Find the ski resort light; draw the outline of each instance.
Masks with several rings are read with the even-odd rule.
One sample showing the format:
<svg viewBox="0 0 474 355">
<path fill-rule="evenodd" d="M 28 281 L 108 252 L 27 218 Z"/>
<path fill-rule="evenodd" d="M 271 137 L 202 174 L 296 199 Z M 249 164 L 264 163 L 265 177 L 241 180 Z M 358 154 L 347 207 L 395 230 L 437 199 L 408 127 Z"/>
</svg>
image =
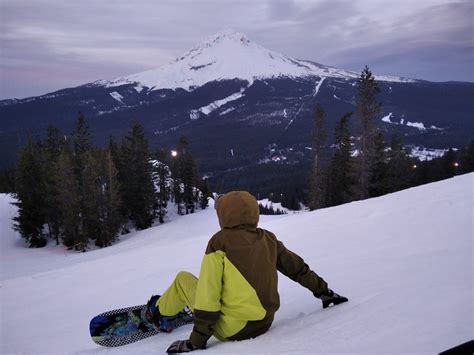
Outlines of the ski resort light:
<svg viewBox="0 0 474 355">
<path fill-rule="evenodd" d="M 178 153 L 176 150 L 171 150 L 171 156 L 173 157 L 177 157 Z"/>
<path fill-rule="evenodd" d="M 459 167 L 459 163 L 458 162 L 454 162 L 454 164 L 453 164 L 455 168 Z"/>
<path fill-rule="evenodd" d="M 412 167 L 413 169 L 417 169 L 417 165 L 415 163 Z"/>
</svg>

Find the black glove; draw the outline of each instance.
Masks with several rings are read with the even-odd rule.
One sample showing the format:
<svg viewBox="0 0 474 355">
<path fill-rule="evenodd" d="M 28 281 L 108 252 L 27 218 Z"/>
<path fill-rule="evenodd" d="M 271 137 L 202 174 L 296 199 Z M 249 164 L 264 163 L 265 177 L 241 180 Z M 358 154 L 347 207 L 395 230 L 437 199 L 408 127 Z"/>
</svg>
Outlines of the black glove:
<svg viewBox="0 0 474 355">
<path fill-rule="evenodd" d="M 314 296 L 322 300 L 323 308 L 328 308 L 331 304 L 336 305 L 348 301 L 348 298 L 339 295 L 330 289 L 328 289 L 327 293 L 319 295 L 314 294 L 316 295 Z"/>
<path fill-rule="evenodd" d="M 167 353 L 183 353 L 192 351 L 197 349 L 192 344 L 189 340 L 177 340 L 171 344 L 167 350 Z"/>
</svg>

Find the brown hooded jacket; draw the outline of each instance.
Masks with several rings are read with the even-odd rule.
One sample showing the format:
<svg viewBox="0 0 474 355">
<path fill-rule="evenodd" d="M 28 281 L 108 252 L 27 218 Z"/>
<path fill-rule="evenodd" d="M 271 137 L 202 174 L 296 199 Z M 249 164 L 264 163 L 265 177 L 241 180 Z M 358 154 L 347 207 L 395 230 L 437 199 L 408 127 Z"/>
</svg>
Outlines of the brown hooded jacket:
<svg viewBox="0 0 474 355">
<path fill-rule="evenodd" d="M 280 304 L 277 286 L 278 281 L 277 270 L 308 289 L 316 295 L 324 294 L 327 290 L 327 283 L 307 266 L 301 257 L 290 251 L 271 232 L 257 227 L 259 219 L 259 210 L 257 201 L 250 193 L 242 191 L 234 191 L 223 195 L 217 202 L 216 208 L 221 230 L 210 239 L 202 263 L 196 293 L 196 300 L 194 310 L 195 321 L 190 340 L 193 345 L 200 348 L 205 346 L 209 337 L 213 335 L 222 340 L 240 340 L 254 337 L 267 331 Z"/>
</svg>

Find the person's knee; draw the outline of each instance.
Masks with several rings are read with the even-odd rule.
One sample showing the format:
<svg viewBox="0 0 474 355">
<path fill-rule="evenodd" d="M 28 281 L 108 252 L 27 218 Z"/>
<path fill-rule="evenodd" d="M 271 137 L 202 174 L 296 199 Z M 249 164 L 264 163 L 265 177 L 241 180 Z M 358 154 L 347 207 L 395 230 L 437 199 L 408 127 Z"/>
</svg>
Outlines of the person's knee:
<svg viewBox="0 0 474 355">
<path fill-rule="evenodd" d="M 176 282 L 179 283 L 185 283 L 190 280 L 195 279 L 197 278 L 192 274 L 188 272 L 184 271 L 180 271 L 176 276 Z"/>
</svg>

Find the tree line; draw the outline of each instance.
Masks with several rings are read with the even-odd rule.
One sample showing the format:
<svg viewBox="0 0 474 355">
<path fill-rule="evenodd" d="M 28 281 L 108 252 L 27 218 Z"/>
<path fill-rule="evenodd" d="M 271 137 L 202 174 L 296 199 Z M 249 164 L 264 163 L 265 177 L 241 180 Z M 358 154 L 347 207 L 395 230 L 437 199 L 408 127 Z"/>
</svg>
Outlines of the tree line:
<svg viewBox="0 0 474 355">
<path fill-rule="evenodd" d="M 270 202 L 270 205 L 266 204 L 264 205 L 260 203 L 258 203 L 260 216 L 261 215 L 280 215 L 287 214 L 284 209 L 276 208 Z"/>
<path fill-rule="evenodd" d="M 173 201 L 179 215 L 193 213 L 197 208 L 206 209 L 209 196 L 209 190 L 206 182 L 199 179 L 197 164 L 190 153 L 189 142 L 185 136 L 181 137 L 173 158 L 162 149 L 151 153 L 143 128 L 138 122 L 134 123 L 120 144 L 111 137 L 106 148 L 99 148 L 93 145 L 89 126 L 83 114 L 79 112 L 74 130 L 70 136 L 63 135 L 55 126 L 49 126 L 44 140 L 36 140 L 30 136 L 25 146 L 20 149 L 18 164 L 8 176 L 13 188 L 18 214 L 14 219 L 14 227 L 31 247 L 43 247 L 49 238 L 70 248 L 86 251 L 92 242 L 99 247 L 111 246 L 121 234 L 126 233 L 132 228 L 139 230 L 151 227 L 156 220 L 164 224 L 169 201 Z"/>
<path fill-rule="evenodd" d="M 331 147 L 332 153 L 330 157 L 325 157 L 327 133 L 325 129 L 326 112 L 320 104 L 316 105 L 314 115 L 314 128 L 312 138 L 312 150 L 313 154 L 307 203 L 311 209 L 315 209 L 334 206 L 353 201 L 379 196 L 411 187 L 451 177 L 455 175 L 474 171 L 474 140 L 466 147 L 457 151 L 451 149 L 442 157 L 429 161 L 423 161 L 410 157 L 400 138 L 394 134 L 387 143 L 383 133 L 376 123 L 376 119 L 381 111 L 382 105 L 377 96 L 380 91 L 378 84 L 367 65 L 357 80 L 357 92 L 354 112 L 348 112 L 339 119 L 334 130 L 334 143 Z M 351 133 L 350 126 L 355 127 L 355 138 Z"/>
</svg>

